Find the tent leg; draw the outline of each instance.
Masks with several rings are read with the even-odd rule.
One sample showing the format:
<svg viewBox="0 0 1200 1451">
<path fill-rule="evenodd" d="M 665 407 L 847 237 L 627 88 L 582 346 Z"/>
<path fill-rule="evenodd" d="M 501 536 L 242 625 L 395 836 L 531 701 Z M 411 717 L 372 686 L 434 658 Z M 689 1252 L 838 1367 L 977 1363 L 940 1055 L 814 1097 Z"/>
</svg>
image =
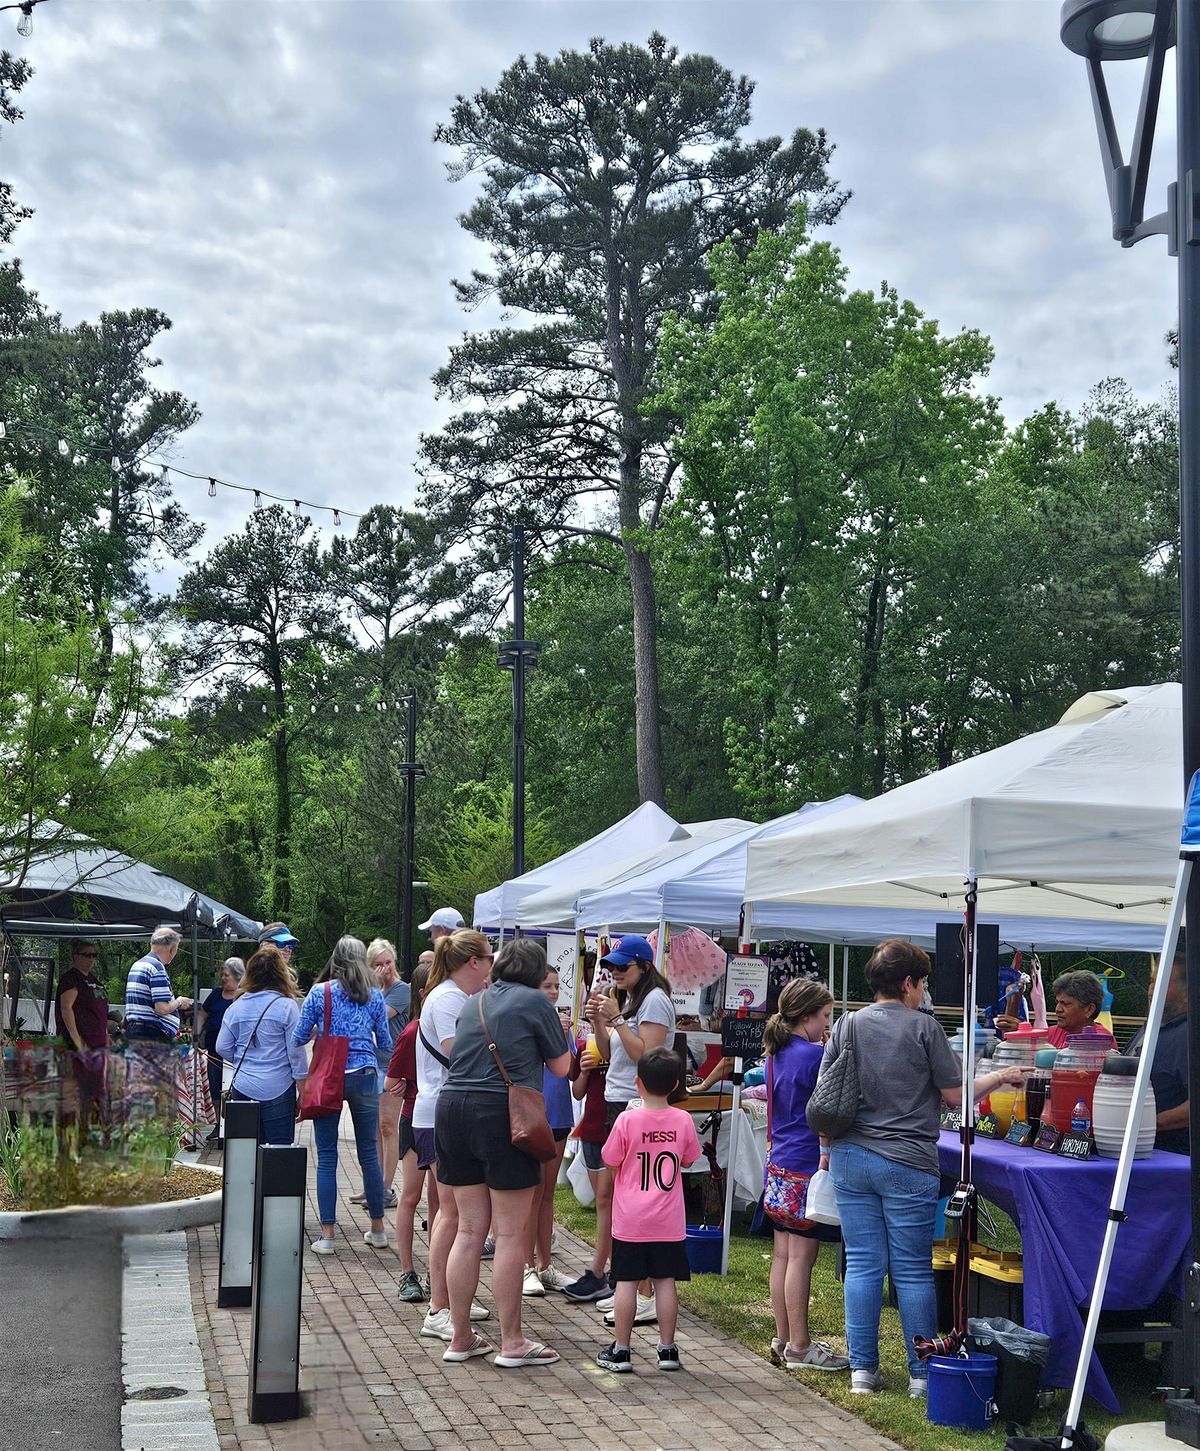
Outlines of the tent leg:
<svg viewBox="0 0 1200 1451">
<path fill-rule="evenodd" d="M 843 948 L 842 969 L 842 985 L 841 1004 L 843 1014 L 848 1010 L 848 989 L 849 967 L 849 946 L 845 944 Z"/>
<path fill-rule="evenodd" d="M 828 990 L 833 997 L 836 992 L 836 949 L 835 944 L 831 941 L 829 945 L 828 984 Z"/>
<path fill-rule="evenodd" d="M 740 1100 L 743 1075 L 743 1059 L 735 1056 L 732 1076 L 734 1087 L 733 1092 L 729 1143 L 725 1176 L 725 1186 L 722 1227 L 721 1275 L 727 1276 L 733 1202 L 734 1170 L 737 1160 L 737 1153 L 741 1115 Z"/>
<path fill-rule="evenodd" d="M 192 1128 L 193 1148 L 199 1149 L 200 1141 L 197 1125 L 199 1090 L 199 1028 L 200 994 L 198 921 L 194 913 L 191 926 L 192 958 Z"/>
<path fill-rule="evenodd" d="M 1070 1399 L 1063 1426 L 1062 1451 L 1069 1451 L 1080 1413 L 1118 1229 L 1125 1218 L 1124 1209 L 1144 1101 L 1149 1084 L 1158 1035 L 1170 981 L 1193 863 L 1191 859 L 1182 859 L 1179 865 L 1172 903 L 1148 1014 L 1129 1115 L 1125 1127 L 1098 1266 Z"/>
</svg>

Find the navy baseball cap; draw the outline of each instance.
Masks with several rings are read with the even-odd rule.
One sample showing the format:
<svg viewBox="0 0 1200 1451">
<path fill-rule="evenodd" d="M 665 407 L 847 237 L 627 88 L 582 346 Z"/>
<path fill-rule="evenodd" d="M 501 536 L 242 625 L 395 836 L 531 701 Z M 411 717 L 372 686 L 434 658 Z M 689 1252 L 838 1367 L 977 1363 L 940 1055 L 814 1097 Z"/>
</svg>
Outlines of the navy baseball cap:
<svg viewBox="0 0 1200 1451">
<path fill-rule="evenodd" d="M 621 968 L 637 960 L 653 962 L 655 958 L 654 950 L 644 936 L 627 934 L 620 938 L 618 945 L 611 949 L 601 961 Z"/>
</svg>

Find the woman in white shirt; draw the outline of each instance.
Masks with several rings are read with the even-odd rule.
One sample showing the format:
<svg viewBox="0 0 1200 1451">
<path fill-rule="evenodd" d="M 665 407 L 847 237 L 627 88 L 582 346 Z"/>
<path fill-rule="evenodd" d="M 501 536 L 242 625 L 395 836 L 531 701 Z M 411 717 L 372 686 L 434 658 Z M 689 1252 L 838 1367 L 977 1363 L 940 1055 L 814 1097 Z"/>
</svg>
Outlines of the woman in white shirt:
<svg viewBox="0 0 1200 1451">
<path fill-rule="evenodd" d="M 483 989 L 492 966 L 493 955 L 490 941 L 480 933 L 463 928 L 437 940 L 419 1022 L 416 1049 L 418 1092 L 412 1120 L 418 1167 L 432 1166 L 437 1177 L 434 1149 L 434 1130 L 438 1097 L 446 1081 L 450 1056 L 460 1013 L 471 996 Z M 429 1247 L 430 1304 L 420 1334 L 448 1342 L 453 1338 L 446 1278 L 447 1260 L 459 1228 L 453 1193 L 439 1194 L 439 1211 L 431 1231 Z M 473 1303 L 470 1316 L 474 1320 L 487 1318 L 487 1310 Z"/>
</svg>

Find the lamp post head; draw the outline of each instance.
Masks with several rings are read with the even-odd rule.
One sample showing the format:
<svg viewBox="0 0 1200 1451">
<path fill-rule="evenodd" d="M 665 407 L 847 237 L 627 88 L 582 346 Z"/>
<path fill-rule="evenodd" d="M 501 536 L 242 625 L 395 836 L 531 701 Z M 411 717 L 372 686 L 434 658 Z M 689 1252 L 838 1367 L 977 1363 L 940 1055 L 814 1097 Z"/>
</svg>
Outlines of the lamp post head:
<svg viewBox="0 0 1200 1451">
<path fill-rule="evenodd" d="M 1150 51 L 1156 15 L 1161 6 L 1171 10 L 1167 45 L 1173 44 L 1175 27 L 1174 0 L 1064 0 L 1060 18 L 1060 35 L 1065 47 L 1084 58 L 1102 61 L 1145 58 Z"/>
</svg>

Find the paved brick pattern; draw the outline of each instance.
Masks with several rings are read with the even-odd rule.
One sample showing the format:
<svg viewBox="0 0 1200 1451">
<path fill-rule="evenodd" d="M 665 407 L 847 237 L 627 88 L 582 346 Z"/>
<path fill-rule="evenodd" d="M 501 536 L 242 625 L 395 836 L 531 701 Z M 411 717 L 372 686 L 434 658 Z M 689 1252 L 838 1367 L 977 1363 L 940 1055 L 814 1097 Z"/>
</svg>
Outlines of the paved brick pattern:
<svg viewBox="0 0 1200 1451">
<path fill-rule="evenodd" d="M 301 1342 L 301 1385 L 308 1415 L 298 1422 L 252 1426 L 246 1416 L 250 1311 L 217 1309 L 217 1230 L 190 1231 L 192 1297 L 221 1451 L 353 1451 L 382 1445 L 416 1451 L 488 1445 L 507 1448 L 605 1448 L 615 1451 L 788 1451 L 797 1446 L 829 1451 L 897 1451 L 893 1443 L 806 1389 L 797 1376 L 774 1368 L 699 1319 L 682 1312 L 678 1338 L 684 1370 L 676 1375 L 659 1373 L 654 1363 L 655 1326 L 634 1328 L 635 1375 L 616 1376 L 597 1369 L 592 1358 L 605 1339 L 601 1318 L 591 1307 L 571 1305 L 560 1293 L 524 1301 L 527 1333 L 555 1347 L 563 1358 L 550 1368 L 503 1371 L 483 1357 L 457 1366 L 441 1362 L 442 1342 L 418 1337 L 425 1306 L 398 1302 L 395 1251 L 375 1251 L 364 1245 L 365 1212 L 347 1201 L 357 1189 L 352 1143 L 342 1142 L 337 1256 L 304 1255 L 306 1289 Z M 559 1267 L 582 1271 L 591 1251 L 560 1227 Z M 316 1233 L 315 1150 L 306 1125 L 300 1141 L 310 1144 L 309 1227 Z M 489 1267 L 485 1261 L 479 1299 L 489 1304 Z M 423 1269 L 425 1247 L 418 1222 L 417 1264 Z"/>
</svg>

